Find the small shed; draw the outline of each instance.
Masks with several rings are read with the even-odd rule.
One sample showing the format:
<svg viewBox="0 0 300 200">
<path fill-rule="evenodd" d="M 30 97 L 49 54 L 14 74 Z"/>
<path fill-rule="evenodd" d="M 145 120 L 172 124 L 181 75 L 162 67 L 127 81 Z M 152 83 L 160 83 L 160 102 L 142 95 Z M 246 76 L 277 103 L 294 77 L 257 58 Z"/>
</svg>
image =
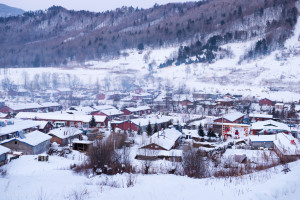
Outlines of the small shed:
<svg viewBox="0 0 300 200">
<path fill-rule="evenodd" d="M 48 161 L 49 160 L 49 156 L 46 154 L 41 154 L 39 155 L 38 156 L 38 161 Z"/>
<path fill-rule="evenodd" d="M 72 141 L 73 150 L 84 151 L 84 152 L 88 151 L 91 147 L 93 143 L 92 141 L 80 140 L 76 139 Z"/>
</svg>

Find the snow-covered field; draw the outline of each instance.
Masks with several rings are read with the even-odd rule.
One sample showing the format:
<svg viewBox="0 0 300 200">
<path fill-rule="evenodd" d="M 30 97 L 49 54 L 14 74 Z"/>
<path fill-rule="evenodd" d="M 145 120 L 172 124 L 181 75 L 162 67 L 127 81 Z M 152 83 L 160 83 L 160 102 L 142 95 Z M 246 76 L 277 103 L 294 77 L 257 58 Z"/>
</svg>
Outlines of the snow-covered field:
<svg viewBox="0 0 300 200">
<path fill-rule="evenodd" d="M 123 199 L 141 199 L 145 200 L 156 199 L 177 200 L 192 199 L 208 199 L 212 200 L 216 199 L 249 199 L 254 200 L 284 199 L 295 200 L 299 199 L 300 191 L 300 166 L 298 161 L 290 164 L 291 171 L 286 174 L 282 171 L 282 166 L 244 176 L 218 179 L 217 178 L 195 179 L 182 176 L 158 174 L 152 175 L 134 175 L 135 185 L 132 187 L 127 187 L 128 174 L 122 174 L 111 176 L 97 176 L 88 178 L 87 176 L 75 174 L 70 170 L 70 165 L 74 163 L 81 163 L 84 159 L 84 155 L 74 152 L 72 157 L 64 158 L 50 155 L 49 162 L 38 162 L 35 156 L 23 156 L 18 159 L 11 162 L 4 167 L 7 171 L 7 176 L 0 179 L 0 200 L 14 200 L 55 199 L 59 200 L 68 199 L 108 199 L 112 200 Z"/>
</svg>

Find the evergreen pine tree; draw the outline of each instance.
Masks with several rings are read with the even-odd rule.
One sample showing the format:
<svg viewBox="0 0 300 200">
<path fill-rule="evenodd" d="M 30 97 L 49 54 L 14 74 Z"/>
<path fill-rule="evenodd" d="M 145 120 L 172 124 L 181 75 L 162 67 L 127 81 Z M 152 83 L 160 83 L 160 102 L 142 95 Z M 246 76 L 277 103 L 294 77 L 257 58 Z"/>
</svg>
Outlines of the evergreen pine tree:
<svg viewBox="0 0 300 200">
<path fill-rule="evenodd" d="M 215 133 L 214 133 L 213 129 L 210 128 L 208 131 L 207 136 L 210 137 L 216 137 Z"/>
<path fill-rule="evenodd" d="M 295 104 L 293 103 L 292 103 L 290 108 L 289 115 L 290 118 L 295 118 L 296 114 L 295 108 Z"/>
<path fill-rule="evenodd" d="M 139 125 L 137 133 L 138 135 L 142 135 L 142 129 L 140 125 L 140 122 Z"/>
<path fill-rule="evenodd" d="M 210 139 L 211 135 L 211 129 L 209 129 L 207 133 L 207 135 Z"/>
<path fill-rule="evenodd" d="M 153 133 L 157 133 L 158 131 L 158 127 L 157 123 L 155 123 Z"/>
<path fill-rule="evenodd" d="M 168 129 L 170 125 L 173 125 L 171 120 L 167 122 L 167 127 Z"/>
<path fill-rule="evenodd" d="M 211 130 L 211 136 L 213 137 L 217 137 L 214 131 L 215 130 Z"/>
<path fill-rule="evenodd" d="M 150 120 L 146 129 L 148 137 L 149 136 L 153 135 L 152 134 L 152 127 L 150 123 Z"/>
<path fill-rule="evenodd" d="M 96 126 L 96 122 L 94 117 L 92 114 L 92 117 L 89 123 L 89 126 L 92 128 Z"/>
<path fill-rule="evenodd" d="M 200 137 L 204 137 L 204 132 L 201 122 L 200 125 L 198 128 L 198 134 Z"/>
<path fill-rule="evenodd" d="M 273 116 L 274 117 L 276 117 L 276 113 L 275 108 L 274 106 L 271 113 Z"/>
</svg>

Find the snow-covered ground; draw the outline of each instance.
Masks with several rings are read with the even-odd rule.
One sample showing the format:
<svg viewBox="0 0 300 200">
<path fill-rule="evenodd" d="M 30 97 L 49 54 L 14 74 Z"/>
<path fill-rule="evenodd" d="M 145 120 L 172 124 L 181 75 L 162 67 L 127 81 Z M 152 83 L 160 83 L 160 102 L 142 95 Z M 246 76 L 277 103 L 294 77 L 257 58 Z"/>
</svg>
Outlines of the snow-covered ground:
<svg viewBox="0 0 300 200">
<path fill-rule="evenodd" d="M 4 167 L 9 174 L 5 177 L 0 179 L 0 200 L 12 200 L 55 199 L 59 200 L 68 199 L 108 199 L 112 200 L 123 199 L 141 199 L 145 200 L 156 199 L 177 200 L 192 199 L 208 199 L 212 200 L 216 199 L 244 199 L 259 200 L 284 199 L 295 200 L 299 199 L 300 191 L 300 162 L 295 162 L 290 164 L 291 171 L 286 174 L 282 171 L 282 166 L 244 176 L 216 179 L 218 178 L 194 179 L 182 176 L 157 174 L 151 175 L 135 175 L 133 179 L 135 183 L 133 187 L 127 187 L 128 174 L 109 176 L 97 176 L 88 178 L 87 176 L 75 174 L 70 170 L 70 165 L 74 163 L 79 163 L 83 161 L 84 157 L 82 154 L 74 152 L 72 157 L 64 158 L 50 155 L 49 162 L 38 162 L 35 156 L 23 156 L 18 159 L 11 162 Z"/>
</svg>

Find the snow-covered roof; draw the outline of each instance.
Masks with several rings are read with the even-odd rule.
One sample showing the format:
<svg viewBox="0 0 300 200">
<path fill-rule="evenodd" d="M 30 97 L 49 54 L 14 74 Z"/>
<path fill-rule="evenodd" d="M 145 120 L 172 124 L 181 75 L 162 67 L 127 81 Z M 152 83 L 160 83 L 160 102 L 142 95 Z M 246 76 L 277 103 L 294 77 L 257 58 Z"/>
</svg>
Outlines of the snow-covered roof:
<svg viewBox="0 0 300 200">
<path fill-rule="evenodd" d="M 284 103 L 276 103 L 275 106 L 284 106 Z"/>
<path fill-rule="evenodd" d="M 229 113 L 227 114 L 222 116 L 221 119 L 223 116 L 223 118 L 228 120 L 232 122 L 244 116 L 244 114 L 240 112 L 231 112 L 233 113 Z"/>
<path fill-rule="evenodd" d="M 137 107 L 133 107 L 127 108 L 125 109 L 131 112 L 134 112 L 147 110 L 152 109 L 148 106 L 139 106 Z"/>
<path fill-rule="evenodd" d="M 249 137 L 250 141 L 255 142 L 273 142 L 275 139 L 275 135 L 250 135 Z"/>
<path fill-rule="evenodd" d="M 59 92 L 56 90 L 46 90 L 45 93 L 48 94 L 54 94 Z"/>
<path fill-rule="evenodd" d="M 291 134 L 280 133 L 276 135 L 278 136 L 274 142 L 274 144 L 279 151 L 284 155 L 300 155 L 300 144 L 298 140 L 294 138 Z"/>
<path fill-rule="evenodd" d="M 29 109 L 40 108 L 44 107 L 40 104 L 36 103 L 6 103 L 7 106 L 13 110 L 18 110 Z"/>
<path fill-rule="evenodd" d="M 31 119 L 50 120 L 69 121 L 76 121 L 88 123 L 91 120 L 92 116 L 90 115 L 86 115 L 68 114 L 61 114 L 61 112 L 42 113 L 28 112 L 21 112 L 16 115 L 16 118 L 23 119 Z M 97 123 L 98 122 L 104 122 L 106 118 L 106 116 L 102 116 L 96 115 L 94 117 Z"/>
<path fill-rule="evenodd" d="M 224 98 L 223 98 L 215 100 L 217 102 L 229 102 L 233 101 L 233 99 L 226 97 Z"/>
<path fill-rule="evenodd" d="M 58 88 L 57 90 L 61 92 L 68 92 L 73 91 L 69 88 Z"/>
<path fill-rule="evenodd" d="M 53 102 L 45 102 L 40 104 L 44 107 L 48 107 L 61 106 L 59 103 Z"/>
<path fill-rule="evenodd" d="M 290 129 L 287 124 L 282 123 L 272 120 L 268 120 L 264 121 L 261 121 L 253 123 L 252 122 L 251 129 L 256 130 L 260 130 L 273 129 L 284 130 L 289 131 Z"/>
<path fill-rule="evenodd" d="M 82 131 L 74 127 L 63 127 L 55 129 L 52 130 L 47 134 L 52 135 L 53 135 L 59 138 L 64 139 L 69 137 L 72 136 L 78 135 L 82 133 Z"/>
<path fill-rule="evenodd" d="M 82 140 L 75 139 L 71 142 L 73 143 L 82 144 L 92 144 L 93 142 L 92 141 Z"/>
<path fill-rule="evenodd" d="M 37 127 L 39 124 L 39 122 L 30 120 L 13 120 L 13 124 L 11 125 L 7 125 L 4 127 L 0 127 L 0 136 L 12 133 L 19 131 L 25 130 L 25 129 Z M 7 121 L 12 121 L 10 120 L 9 120 Z"/>
<path fill-rule="evenodd" d="M 157 156 L 174 157 L 182 157 L 183 151 L 181 150 L 175 149 L 169 150 L 171 151 L 164 150 L 160 150 L 144 149 L 138 149 L 136 155 L 145 156 Z"/>
<path fill-rule="evenodd" d="M 60 104 L 56 103 L 48 102 L 44 102 L 46 103 L 6 103 L 7 106 L 13 110 L 18 111 L 16 110 L 32 109 L 36 109 L 49 107 L 60 106 Z"/>
<path fill-rule="evenodd" d="M 35 146 L 40 144 L 46 141 L 51 139 L 51 136 L 48 135 L 36 130 L 36 131 L 31 132 L 23 135 L 26 137 L 22 139 L 20 138 L 13 138 L 6 140 L 2 141 L 1 144 L 3 144 L 11 141 L 16 140 L 20 142 L 25 143 L 31 146 Z"/>
<path fill-rule="evenodd" d="M 0 155 L 10 152 L 10 149 L 1 145 L 0 146 Z"/>
<path fill-rule="evenodd" d="M 0 118 L 3 118 L 7 116 L 9 114 L 5 113 L 1 113 L 0 111 Z"/>
<path fill-rule="evenodd" d="M 89 114 L 95 111 L 97 111 L 97 110 L 91 107 L 87 106 L 73 106 L 69 108 L 66 112 L 69 112 L 76 113 L 76 112 L 84 114 Z"/>
<path fill-rule="evenodd" d="M 153 134 L 150 138 L 149 144 L 155 143 L 156 144 L 162 147 L 167 150 L 170 150 L 174 145 L 176 140 L 183 134 L 174 128 L 170 128 L 172 129 L 166 129 Z"/>
<path fill-rule="evenodd" d="M 109 105 L 101 105 L 97 106 L 94 106 L 92 107 L 99 111 L 101 111 L 109 109 L 113 109 L 116 107 Z"/>
<path fill-rule="evenodd" d="M 108 116 L 120 115 L 125 114 L 123 112 L 118 110 L 118 109 L 113 108 L 111 109 L 102 110 L 101 112 Z"/>
<path fill-rule="evenodd" d="M 186 135 L 191 135 L 192 138 L 200 138 L 200 136 L 198 134 L 198 130 L 194 130 L 182 129 L 183 133 Z"/>
<path fill-rule="evenodd" d="M 218 123 L 213 123 L 216 125 L 225 125 L 223 126 L 227 125 L 225 126 L 238 127 L 250 127 L 250 125 L 246 124 L 231 123 L 224 123 L 220 122 Z"/>
<path fill-rule="evenodd" d="M 148 116 L 144 118 L 132 119 L 131 122 L 137 125 L 143 126 L 147 126 L 149 123 L 150 121 L 150 124 L 154 125 L 155 123 L 160 124 L 165 123 L 173 119 L 172 117 L 168 116 L 155 116 L 151 115 L 153 116 Z"/>
<path fill-rule="evenodd" d="M 260 114 L 256 113 L 258 114 L 249 114 L 249 117 L 258 118 L 263 118 L 272 119 L 273 117 L 273 115 L 264 114 Z"/>
<path fill-rule="evenodd" d="M 47 121 L 36 121 L 39 127 L 39 129 L 44 129 L 45 127 L 49 122 Z"/>
</svg>

